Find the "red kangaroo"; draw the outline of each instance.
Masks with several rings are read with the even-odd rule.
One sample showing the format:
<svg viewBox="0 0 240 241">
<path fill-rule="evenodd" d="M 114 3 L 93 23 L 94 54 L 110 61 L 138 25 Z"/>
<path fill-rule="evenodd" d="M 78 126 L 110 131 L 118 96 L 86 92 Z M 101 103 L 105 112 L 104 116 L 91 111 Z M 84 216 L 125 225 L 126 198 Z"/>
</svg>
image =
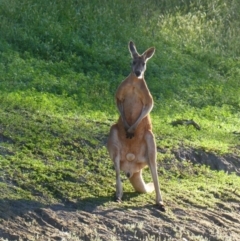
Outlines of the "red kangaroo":
<svg viewBox="0 0 240 241">
<path fill-rule="evenodd" d="M 151 192 L 155 190 L 156 196 L 156 203 L 161 211 L 165 211 L 165 209 L 161 195 L 157 171 L 156 157 L 157 153 L 155 139 L 152 129 L 151 119 L 149 114 L 153 107 L 153 99 L 144 78 L 144 73 L 146 69 L 146 63 L 153 55 L 155 51 L 154 47 L 148 49 L 141 55 L 139 55 L 133 42 L 129 41 L 129 48 L 132 58 L 131 74 L 122 82 L 118 88 L 115 96 L 117 107 L 120 113 L 120 116 L 117 123 L 111 127 L 107 145 L 108 150 L 116 171 L 116 201 L 121 202 L 123 194 L 122 185 L 120 175 L 120 170 L 124 172 L 136 191 L 142 193 Z M 146 184 L 142 177 L 142 169 L 148 164 L 152 175 L 153 183 Z"/>
</svg>

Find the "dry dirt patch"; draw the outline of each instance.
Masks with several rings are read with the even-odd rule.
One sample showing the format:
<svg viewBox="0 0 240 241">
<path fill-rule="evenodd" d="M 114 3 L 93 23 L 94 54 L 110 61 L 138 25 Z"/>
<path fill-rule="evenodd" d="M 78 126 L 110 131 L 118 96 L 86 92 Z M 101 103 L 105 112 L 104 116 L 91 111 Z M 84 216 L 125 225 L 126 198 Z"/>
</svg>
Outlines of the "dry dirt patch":
<svg viewBox="0 0 240 241">
<path fill-rule="evenodd" d="M 21 200 L 17 201 L 1 200 L 1 213 L 0 234 L 1 240 L 64 240 L 149 240 L 223 240 L 238 241 L 240 236 L 240 203 L 229 202 L 227 207 L 220 205 L 215 209 L 200 209 L 187 204 L 183 209 L 172 203 L 167 203 L 168 209 L 166 213 L 159 212 L 154 205 L 144 206 L 140 208 L 131 207 L 127 209 L 120 206 L 106 207 L 103 204 L 95 205 L 91 202 L 82 204 L 83 203 L 69 204 L 65 205 L 61 204 L 57 204 L 49 206 L 42 206 L 38 203 Z"/>
</svg>

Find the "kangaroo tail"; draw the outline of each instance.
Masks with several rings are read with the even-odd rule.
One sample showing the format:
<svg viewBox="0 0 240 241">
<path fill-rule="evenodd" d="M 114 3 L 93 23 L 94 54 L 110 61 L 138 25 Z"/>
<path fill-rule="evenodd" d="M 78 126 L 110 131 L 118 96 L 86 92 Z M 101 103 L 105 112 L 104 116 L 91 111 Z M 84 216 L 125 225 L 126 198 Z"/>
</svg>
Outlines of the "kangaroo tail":
<svg viewBox="0 0 240 241">
<path fill-rule="evenodd" d="M 133 174 L 131 178 L 129 179 L 131 183 L 135 190 L 136 191 L 142 193 L 148 193 L 154 191 L 154 187 L 153 183 L 150 183 L 146 184 L 143 179 L 142 176 L 142 170 L 138 172 Z"/>
</svg>

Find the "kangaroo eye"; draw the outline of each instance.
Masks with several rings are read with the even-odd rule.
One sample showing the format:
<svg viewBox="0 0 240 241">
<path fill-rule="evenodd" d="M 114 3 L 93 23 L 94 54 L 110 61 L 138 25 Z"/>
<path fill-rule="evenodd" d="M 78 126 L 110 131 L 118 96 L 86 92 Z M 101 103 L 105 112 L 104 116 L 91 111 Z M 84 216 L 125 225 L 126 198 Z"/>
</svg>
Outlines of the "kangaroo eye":
<svg viewBox="0 0 240 241">
<path fill-rule="evenodd" d="M 136 63 L 136 61 L 133 61 L 132 64 L 135 65 Z"/>
<path fill-rule="evenodd" d="M 144 67 L 145 63 L 145 62 L 143 62 L 142 64 Z"/>
</svg>

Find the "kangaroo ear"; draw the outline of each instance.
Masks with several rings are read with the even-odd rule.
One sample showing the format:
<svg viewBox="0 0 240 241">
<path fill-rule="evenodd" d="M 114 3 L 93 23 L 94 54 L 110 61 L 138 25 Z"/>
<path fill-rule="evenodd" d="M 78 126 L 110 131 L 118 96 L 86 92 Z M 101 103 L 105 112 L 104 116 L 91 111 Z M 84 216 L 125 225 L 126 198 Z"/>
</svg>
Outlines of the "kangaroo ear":
<svg viewBox="0 0 240 241">
<path fill-rule="evenodd" d="M 131 54 L 132 58 L 139 56 L 139 55 L 136 49 L 135 45 L 131 40 L 129 43 L 129 50 Z"/>
<path fill-rule="evenodd" d="M 144 53 L 143 55 L 146 61 L 151 58 L 154 54 L 155 53 L 155 49 L 156 48 L 152 47 L 148 49 L 147 49 Z"/>
</svg>

